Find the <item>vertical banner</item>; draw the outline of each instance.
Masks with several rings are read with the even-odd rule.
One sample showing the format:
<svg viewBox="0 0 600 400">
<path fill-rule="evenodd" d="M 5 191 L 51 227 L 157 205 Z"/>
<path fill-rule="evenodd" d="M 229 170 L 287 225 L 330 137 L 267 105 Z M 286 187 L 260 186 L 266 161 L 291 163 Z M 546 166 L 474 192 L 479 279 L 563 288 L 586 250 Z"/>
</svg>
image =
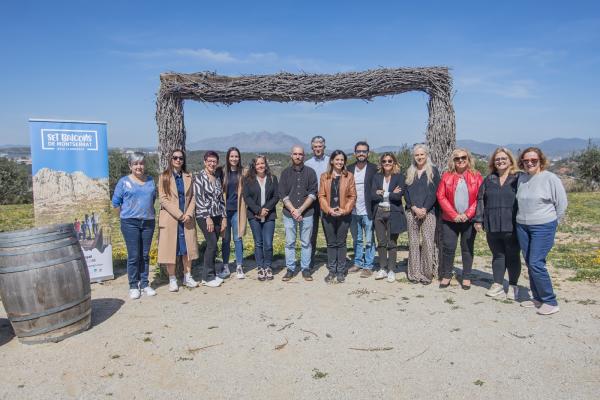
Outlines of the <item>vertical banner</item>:
<svg viewBox="0 0 600 400">
<path fill-rule="evenodd" d="M 85 256 L 92 282 L 115 278 L 113 274 L 110 216 L 109 180 L 107 138 L 107 124 L 102 122 L 64 121 L 29 119 L 31 146 L 34 207 L 36 226 L 60 223 L 72 223 L 77 234 Z"/>
</svg>

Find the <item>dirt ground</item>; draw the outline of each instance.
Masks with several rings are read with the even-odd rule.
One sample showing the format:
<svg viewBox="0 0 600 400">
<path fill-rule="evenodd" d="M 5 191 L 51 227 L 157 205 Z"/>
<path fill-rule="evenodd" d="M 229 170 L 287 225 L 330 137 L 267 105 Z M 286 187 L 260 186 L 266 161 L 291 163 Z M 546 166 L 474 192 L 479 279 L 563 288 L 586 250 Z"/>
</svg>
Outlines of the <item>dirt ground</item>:
<svg viewBox="0 0 600 400">
<path fill-rule="evenodd" d="M 597 399 L 600 392 L 600 284 L 567 282 L 564 271 L 553 271 L 561 312 L 544 318 L 516 303 L 484 297 L 491 280 L 491 270 L 483 266 L 486 260 L 477 259 L 478 278 L 470 291 L 464 291 L 454 282 L 449 289 L 409 284 L 401 272 L 395 284 L 350 275 L 344 284 L 327 284 L 322 280 L 327 271 L 322 267 L 315 274 L 315 282 L 305 282 L 299 275 L 287 283 L 281 281 L 282 272 L 271 282 L 258 282 L 255 271 L 250 271 L 246 280 L 228 279 L 221 288 L 183 289 L 173 295 L 160 285 L 157 297 L 128 300 L 126 275 L 104 284 L 92 284 L 92 329 L 56 344 L 22 345 L 14 335 L 4 312 L 0 307 L 0 399 L 105 399 L 204 398 L 208 399 L 311 398 L 324 399 L 407 398 L 448 399 L 477 398 L 510 399 Z M 522 276 L 521 283 L 527 287 L 527 280 Z"/>
</svg>

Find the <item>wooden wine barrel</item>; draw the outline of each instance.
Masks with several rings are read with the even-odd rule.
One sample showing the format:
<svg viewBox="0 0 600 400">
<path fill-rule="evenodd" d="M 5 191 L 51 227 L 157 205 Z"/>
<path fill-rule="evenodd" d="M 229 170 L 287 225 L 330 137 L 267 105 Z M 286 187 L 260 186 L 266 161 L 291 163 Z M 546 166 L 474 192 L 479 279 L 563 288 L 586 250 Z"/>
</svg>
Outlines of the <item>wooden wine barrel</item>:
<svg viewBox="0 0 600 400">
<path fill-rule="evenodd" d="M 91 323 L 91 293 L 89 273 L 84 256 L 71 223 L 11 232 L 0 233 L 0 293 L 5 310 L 16 334 L 20 341 L 28 344 L 50 342 L 57 342 L 88 329 Z"/>
</svg>

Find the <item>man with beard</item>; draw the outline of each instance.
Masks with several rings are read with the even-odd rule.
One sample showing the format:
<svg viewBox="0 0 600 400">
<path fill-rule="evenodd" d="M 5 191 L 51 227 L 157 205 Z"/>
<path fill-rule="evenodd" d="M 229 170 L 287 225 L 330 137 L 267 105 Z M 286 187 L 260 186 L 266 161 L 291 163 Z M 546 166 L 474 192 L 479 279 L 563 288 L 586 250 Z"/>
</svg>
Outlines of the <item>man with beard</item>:
<svg viewBox="0 0 600 400">
<path fill-rule="evenodd" d="M 369 150 L 369 144 L 365 141 L 360 141 L 355 144 L 354 150 L 356 162 L 346 167 L 354 176 L 357 195 L 356 205 L 352 213 L 351 232 L 353 238 L 354 256 L 354 265 L 348 269 L 348 273 L 355 273 L 362 270 L 360 277 L 366 278 L 371 276 L 375 257 L 375 247 L 373 231 L 373 213 L 371 205 L 371 195 L 370 184 L 374 175 L 377 171 L 377 167 L 375 164 L 368 162 Z"/>
</svg>

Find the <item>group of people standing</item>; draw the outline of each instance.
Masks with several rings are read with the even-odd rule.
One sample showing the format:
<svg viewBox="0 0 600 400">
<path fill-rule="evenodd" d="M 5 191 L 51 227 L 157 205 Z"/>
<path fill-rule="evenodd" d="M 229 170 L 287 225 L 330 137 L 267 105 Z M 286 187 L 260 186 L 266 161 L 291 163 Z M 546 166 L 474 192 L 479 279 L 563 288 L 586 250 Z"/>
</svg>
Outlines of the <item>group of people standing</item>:
<svg viewBox="0 0 600 400">
<path fill-rule="evenodd" d="M 413 146 L 411 167 L 402 172 L 395 153 L 383 152 L 375 165 L 369 161 L 369 144 L 362 140 L 354 146 L 355 162 L 347 166 L 348 156 L 339 149 L 326 156 L 324 138 L 316 135 L 311 142 L 313 157 L 306 161 L 303 146 L 294 146 L 290 153 L 291 164 L 281 172 L 279 179 L 270 171 L 267 158 L 262 155 L 255 157 L 247 168 L 243 168 L 240 151 L 234 146 L 227 151 L 225 165 L 219 168 L 219 156 L 214 150 L 204 153 L 204 167 L 194 178 L 187 170 L 184 150 L 172 150 L 168 167 L 158 178 L 159 215 L 158 262 L 167 265 L 170 292 L 179 290 L 175 269 L 177 257 L 181 257 L 184 269 L 183 286 L 198 287 L 191 274 L 191 262 L 199 257 L 196 226 L 201 230 L 206 242 L 202 267 L 202 286 L 219 287 L 230 274 L 229 261 L 233 239 L 236 278 L 244 279 L 242 238 L 248 221 L 253 237 L 258 281 L 273 280 L 273 241 L 279 200 L 283 203 L 283 220 L 285 231 L 285 282 L 293 279 L 297 271 L 296 244 L 300 240 L 300 271 L 305 281 L 311 281 L 318 231 L 321 224 L 327 244 L 327 282 L 344 282 L 348 273 L 360 273 L 360 277 L 396 281 L 397 240 L 402 232 L 408 231 L 409 253 L 407 273 L 410 282 L 429 285 L 437 276 L 441 290 L 449 286 L 453 275 L 455 253 L 460 242 L 462 261 L 461 287 L 466 290 L 471 288 L 475 233 L 484 231 L 493 256 L 492 265 L 494 282 L 486 294 L 494 297 L 504 293 L 504 275 L 508 270 L 509 282 L 507 297 L 516 301 L 519 297 L 517 284 L 521 269 L 520 251 L 528 268 L 533 299 L 520 305 L 536 307 L 539 314 L 552 314 L 559 310 L 546 265 L 546 256 L 552 247 L 558 223 L 565 213 L 567 202 L 566 193 L 558 177 L 546 169 L 548 162 L 542 151 L 534 147 L 523 150 L 517 162 L 508 148 L 496 148 L 489 161 L 489 174 L 483 179 L 470 152 L 463 148 L 454 149 L 442 176 L 431 160 L 427 146 L 420 144 Z M 145 174 L 143 153 L 135 153 L 130 158 L 131 174 L 120 179 L 114 193 L 112 204 L 120 212 L 121 228 L 128 252 L 127 265 L 131 298 L 157 294 L 148 284 L 149 253 L 155 221 L 154 205 L 156 194 L 154 180 Z M 352 236 L 354 252 L 352 265 L 347 269 L 346 243 L 349 230 Z M 218 237 L 222 239 L 223 269 L 217 272 L 216 261 Z M 379 269 L 374 272 L 377 252 Z"/>
</svg>

